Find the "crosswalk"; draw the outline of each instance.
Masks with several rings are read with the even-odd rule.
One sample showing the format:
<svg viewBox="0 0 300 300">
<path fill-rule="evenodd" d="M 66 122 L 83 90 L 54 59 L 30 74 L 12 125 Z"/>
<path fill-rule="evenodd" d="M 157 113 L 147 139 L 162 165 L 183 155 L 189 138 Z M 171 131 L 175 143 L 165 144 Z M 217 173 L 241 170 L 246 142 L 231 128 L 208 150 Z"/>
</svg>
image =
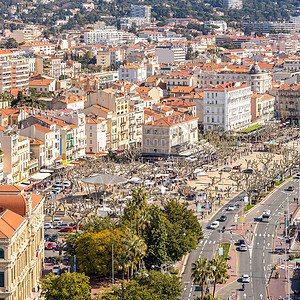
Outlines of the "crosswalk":
<svg viewBox="0 0 300 300">
<path fill-rule="evenodd" d="M 262 233 L 259 234 L 255 233 L 255 237 L 258 237 L 256 236 L 261 237 L 261 236 L 264 237 L 274 237 L 274 234 L 260 234 Z"/>
</svg>

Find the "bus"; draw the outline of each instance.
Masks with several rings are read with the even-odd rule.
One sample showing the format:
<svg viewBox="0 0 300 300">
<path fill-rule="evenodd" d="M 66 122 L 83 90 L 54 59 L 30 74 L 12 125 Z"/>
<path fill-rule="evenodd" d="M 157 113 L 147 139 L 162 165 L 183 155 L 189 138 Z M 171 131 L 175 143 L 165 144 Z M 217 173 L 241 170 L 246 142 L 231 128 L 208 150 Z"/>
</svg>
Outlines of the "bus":
<svg viewBox="0 0 300 300">
<path fill-rule="evenodd" d="M 265 210 L 262 215 L 262 222 L 269 222 L 270 216 L 270 212 L 271 214 L 270 210 Z"/>
</svg>

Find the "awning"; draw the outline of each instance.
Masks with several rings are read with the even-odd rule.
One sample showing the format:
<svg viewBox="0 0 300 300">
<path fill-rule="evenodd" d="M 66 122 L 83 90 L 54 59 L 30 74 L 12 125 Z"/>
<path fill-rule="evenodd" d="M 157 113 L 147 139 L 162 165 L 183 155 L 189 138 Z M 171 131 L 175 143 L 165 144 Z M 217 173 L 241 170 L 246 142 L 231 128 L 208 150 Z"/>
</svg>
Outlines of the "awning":
<svg viewBox="0 0 300 300">
<path fill-rule="evenodd" d="M 41 172 L 37 173 L 33 175 L 32 175 L 30 179 L 37 181 L 41 181 L 51 176 L 53 174 L 49 173 L 39 173 Z"/>
</svg>

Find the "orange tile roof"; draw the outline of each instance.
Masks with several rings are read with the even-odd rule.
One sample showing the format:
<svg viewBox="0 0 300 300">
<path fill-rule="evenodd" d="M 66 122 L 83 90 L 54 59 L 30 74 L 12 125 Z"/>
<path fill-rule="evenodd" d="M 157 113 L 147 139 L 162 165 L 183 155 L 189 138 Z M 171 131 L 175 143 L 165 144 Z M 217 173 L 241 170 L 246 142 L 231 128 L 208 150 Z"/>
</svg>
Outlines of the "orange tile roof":
<svg viewBox="0 0 300 300">
<path fill-rule="evenodd" d="M 19 46 L 22 48 L 23 47 L 31 47 L 46 46 L 54 46 L 54 44 L 48 42 L 36 41 L 32 41 L 34 42 L 27 43 L 23 45 Z"/>
<path fill-rule="evenodd" d="M 213 88 L 207 89 L 204 90 L 207 91 L 224 91 L 225 88 L 227 91 L 231 91 L 236 90 L 247 87 L 251 87 L 248 85 L 244 84 L 240 86 L 234 87 L 226 87 L 227 84 L 224 84 L 217 86 Z"/>
<path fill-rule="evenodd" d="M 49 133 L 54 131 L 52 130 L 51 130 L 39 124 L 35 124 L 34 126 L 36 130 L 40 131 L 44 133 Z"/>
<path fill-rule="evenodd" d="M 165 117 L 152 121 L 154 122 L 150 122 L 146 123 L 146 125 L 165 126 L 171 126 L 182 123 L 197 119 L 197 117 L 193 117 L 189 115 L 178 113 L 177 114 Z"/>
<path fill-rule="evenodd" d="M 11 238 L 11 237 L 14 233 L 21 225 L 25 220 L 23 217 L 16 213 L 8 209 L 5 210 L 5 211 L 0 214 L 0 239 L 6 239 Z"/>
<path fill-rule="evenodd" d="M 37 80 L 29 81 L 29 86 L 48 86 L 56 80 L 54 79 L 35 79 Z"/>
</svg>

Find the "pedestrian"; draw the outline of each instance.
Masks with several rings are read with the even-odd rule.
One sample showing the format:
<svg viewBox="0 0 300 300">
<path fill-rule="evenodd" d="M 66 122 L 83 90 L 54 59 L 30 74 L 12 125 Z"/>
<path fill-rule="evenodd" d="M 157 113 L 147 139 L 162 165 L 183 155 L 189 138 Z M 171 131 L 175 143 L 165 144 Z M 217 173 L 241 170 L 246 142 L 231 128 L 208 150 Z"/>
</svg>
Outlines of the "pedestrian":
<svg viewBox="0 0 300 300">
<path fill-rule="evenodd" d="M 38 284 L 37 289 L 39 293 L 40 290 L 40 286 Z"/>
</svg>

